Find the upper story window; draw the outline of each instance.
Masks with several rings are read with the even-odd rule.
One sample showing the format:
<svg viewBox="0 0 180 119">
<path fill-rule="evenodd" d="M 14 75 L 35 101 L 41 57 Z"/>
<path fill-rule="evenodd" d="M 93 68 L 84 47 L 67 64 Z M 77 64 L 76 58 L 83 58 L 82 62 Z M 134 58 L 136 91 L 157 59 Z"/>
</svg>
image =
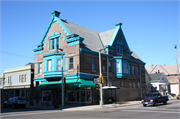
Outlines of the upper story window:
<svg viewBox="0 0 180 119">
<path fill-rule="evenodd" d="M 103 60 L 103 72 L 106 72 L 107 66 L 107 61 L 105 60 Z"/>
<path fill-rule="evenodd" d="M 69 60 L 69 70 L 72 69 L 73 69 L 73 57 L 70 57 Z"/>
<path fill-rule="evenodd" d="M 59 71 L 61 70 L 61 59 L 57 59 L 56 70 Z"/>
<path fill-rule="evenodd" d="M 122 73 L 128 73 L 128 65 L 125 61 L 123 64 L 123 70 L 124 72 Z"/>
<path fill-rule="evenodd" d="M 51 60 L 48 60 L 47 69 L 47 71 L 51 71 L 52 67 L 51 69 L 52 64 L 51 66 Z"/>
<path fill-rule="evenodd" d="M 108 68 L 109 72 L 112 72 L 112 62 L 108 61 L 108 66 L 109 70 Z"/>
<path fill-rule="evenodd" d="M 50 43 L 50 50 L 59 49 L 60 47 L 60 37 L 61 33 L 58 33 L 54 32 L 50 37 L 49 35 Z"/>
<path fill-rule="evenodd" d="M 129 65 L 129 74 L 132 74 L 131 67 L 131 65 Z"/>
<path fill-rule="evenodd" d="M 42 63 L 38 63 L 38 74 L 41 74 L 42 72 Z"/>
<path fill-rule="evenodd" d="M 12 84 L 12 76 L 8 76 L 8 84 Z"/>
<path fill-rule="evenodd" d="M 96 65 L 95 58 L 92 58 L 92 70 L 96 70 Z"/>
<path fill-rule="evenodd" d="M 59 41 L 59 37 L 57 37 L 56 40 L 57 44 L 56 42 L 56 48 L 59 49 L 60 48 L 59 44 L 60 42 Z"/>
<path fill-rule="evenodd" d="M 133 88 L 136 88 L 135 83 L 134 81 L 133 84 Z"/>
<path fill-rule="evenodd" d="M 132 86 L 132 82 L 130 80 L 129 85 L 130 89 Z"/>
<path fill-rule="evenodd" d="M 132 74 L 135 75 L 135 66 L 132 66 Z"/>
<path fill-rule="evenodd" d="M 119 73 L 120 73 L 120 62 L 116 62 L 116 72 Z"/>
<path fill-rule="evenodd" d="M 137 66 L 137 75 L 139 76 L 140 75 L 139 66 Z"/>
<path fill-rule="evenodd" d="M 53 38 L 52 41 L 52 50 L 55 49 L 54 40 Z"/>
<path fill-rule="evenodd" d="M 19 83 L 21 83 L 26 82 L 27 76 L 26 78 L 26 74 L 23 74 L 19 75 Z"/>
<path fill-rule="evenodd" d="M 116 45 L 116 53 L 123 54 L 123 45 L 117 44 Z"/>
</svg>

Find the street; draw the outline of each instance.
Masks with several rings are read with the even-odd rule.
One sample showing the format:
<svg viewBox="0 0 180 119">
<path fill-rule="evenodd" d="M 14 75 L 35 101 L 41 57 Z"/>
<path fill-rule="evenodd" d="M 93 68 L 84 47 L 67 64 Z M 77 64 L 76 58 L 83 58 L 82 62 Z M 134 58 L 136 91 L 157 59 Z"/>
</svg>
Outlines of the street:
<svg viewBox="0 0 180 119">
<path fill-rule="evenodd" d="M 17 110 L 11 112 L 1 113 L 1 118 L 16 119 L 29 119 L 31 118 L 36 119 L 41 118 L 50 119 L 48 118 L 55 119 L 63 118 L 66 119 L 85 119 L 83 118 L 92 119 L 112 119 L 110 118 L 117 119 L 154 119 L 152 118 L 161 119 L 180 119 L 180 100 L 170 100 L 167 105 L 160 104 L 157 106 L 150 106 L 144 107 L 140 104 L 136 105 L 122 107 L 110 108 L 104 109 L 84 110 L 62 110 L 46 110 L 20 109 L 22 108 L 16 109 L 4 109 L 7 110 Z M 3 108 L 2 111 L 4 110 Z M 17 111 L 20 110 L 22 111 Z"/>
</svg>

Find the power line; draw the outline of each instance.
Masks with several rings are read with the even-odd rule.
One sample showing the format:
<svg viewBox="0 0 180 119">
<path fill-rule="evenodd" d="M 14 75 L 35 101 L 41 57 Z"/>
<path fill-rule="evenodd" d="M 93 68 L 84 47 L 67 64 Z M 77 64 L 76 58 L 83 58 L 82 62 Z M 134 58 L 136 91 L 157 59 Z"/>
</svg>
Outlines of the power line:
<svg viewBox="0 0 180 119">
<path fill-rule="evenodd" d="M 34 57 L 32 57 L 21 55 L 12 53 L 5 51 L 0 50 L 3 54 L 4 53 L 17 56 L 28 58 L 32 59 L 33 58 L 34 60 Z"/>
<path fill-rule="evenodd" d="M 177 57 L 175 55 L 175 57 L 171 59 L 171 60 L 166 63 L 165 64 L 165 65 L 170 62 Z"/>
</svg>

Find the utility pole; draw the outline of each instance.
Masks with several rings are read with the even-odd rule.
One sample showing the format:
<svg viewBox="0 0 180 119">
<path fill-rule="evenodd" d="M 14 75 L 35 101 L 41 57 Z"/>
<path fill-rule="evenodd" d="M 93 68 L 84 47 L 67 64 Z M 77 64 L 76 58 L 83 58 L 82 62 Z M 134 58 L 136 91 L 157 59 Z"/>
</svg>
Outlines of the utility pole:
<svg viewBox="0 0 180 119">
<path fill-rule="evenodd" d="M 103 99 L 102 92 L 103 94 L 102 89 L 102 77 L 101 64 L 101 51 L 105 49 L 100 49 L 99 47 L 99 67 L 101 80 L 100 85 L 100 106 L 103 107 Z"/>
<path fill-rule="evenodd" d="M 177 91 L 179 96 L 180 92 L 180 87 L 179 74 L 179 70 L 178 63 L 177 50 L 177 45 L 175 45 L 176 56 L 177 68 L 177 76 L 178 80 L 177 78 L 178 82 L 178 90 Z"/>
<path fill-rule="evenodd" d="M 64 83 L 63 70 L 63 48 L 60 48 L 59 50 L 61 50 L 61 54 L 62 58 L 61 59 L 61 67 L 62 79 L 61 77 L 62 83 L 62 87 L 61 85 L 62 89 L 62 111 L 64 107 Z M 56 53 L 58 53 L 58 49 L 57 49 Z"/>
</svg>

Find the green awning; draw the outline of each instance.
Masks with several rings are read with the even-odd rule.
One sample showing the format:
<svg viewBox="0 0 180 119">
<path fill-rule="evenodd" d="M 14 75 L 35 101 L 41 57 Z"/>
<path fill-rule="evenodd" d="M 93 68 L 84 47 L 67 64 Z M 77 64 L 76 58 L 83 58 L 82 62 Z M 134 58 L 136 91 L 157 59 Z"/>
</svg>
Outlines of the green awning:
<svg viewBox="0 0 180 119">
<path fill-rule="evenodd" d="M 91 80 L 77 79 L 66 79 L 66 84 L 68 84 L 68 88 L 79 87 L 95 87 L 95 85 L 93 81 Z M 38 88 L 43 89 L 48 89 L 57 88 L 61 88 L 62 81 L 61 80 L 59 81 L 55 81 L 47 82 L 49 81 L 41 82 L 41 83 Z"/>
</svg>

